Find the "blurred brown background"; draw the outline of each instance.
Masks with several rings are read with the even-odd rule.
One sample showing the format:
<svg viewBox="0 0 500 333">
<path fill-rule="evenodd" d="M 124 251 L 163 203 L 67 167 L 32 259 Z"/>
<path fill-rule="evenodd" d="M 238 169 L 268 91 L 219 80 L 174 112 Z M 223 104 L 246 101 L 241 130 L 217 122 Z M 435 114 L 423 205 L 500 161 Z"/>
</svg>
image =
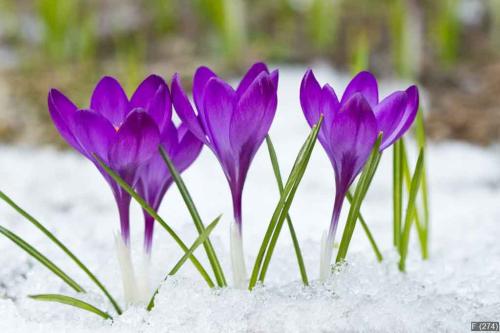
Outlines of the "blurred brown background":
<svg viewBox="0 0 500 333">
<path fill-rule="evenodd" d="M 46 99 L 49 88 L 58 87 L 82 105 L 86 105 L 93 86 L 101 75 L 113 75 L 124 83 L 129 93 L 148 73 L 156 72 L 168 79 L 175 70 L 188 77 L 200 64 L 206 64 L 225 74 L 239 74 L 253 61 L 262 60 L 276 64 L 296 63 L 306 65 L 319 60 L 346 71 L 371 70 L 381 77 L 400 77 L 418 82 L 429 95 L 426 125 L 432 139 L 455 138 L 487 145 L 500 139 L 500 0 L 211 0 L 0 0 L 0 142 L 61 143 L 48 118 Z"/>
</svg>

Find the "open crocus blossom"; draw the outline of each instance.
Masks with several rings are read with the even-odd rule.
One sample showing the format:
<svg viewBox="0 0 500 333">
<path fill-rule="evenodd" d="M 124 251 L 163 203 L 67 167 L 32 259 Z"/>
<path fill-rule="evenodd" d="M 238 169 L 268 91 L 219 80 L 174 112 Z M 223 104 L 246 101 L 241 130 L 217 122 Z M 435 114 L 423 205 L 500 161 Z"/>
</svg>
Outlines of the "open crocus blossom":
<svg viewBox="0 0 500 333">
<path fill-rule="evenodd" d="M 235 90 L 207 67 L 201 67 L 195 72 L 193 83 L 193 96 L 197 111 L 196 114 L 182 87 L 178 74 L 174 75 L 172 85 L 172 91 L 173 103 L 179 116 L 194 135 L 211 149 L 219 160 L 229 184 L 233 203 L 234 223 L 231 227 L 231 254 L 234 284 L 238 287 L 243 287 L 246 279 L 246 270 L 244 260 L 242 242 L 242 193 L 247 173 L 253 159 L 269 130 L 277 108 L 277 98 L 278 70 L 270 73 L 266 65 L 262 63 L 256 63 L 248 71 Z"/>
<path fill-rule="evenodd" d="M 139 177 L 138 170 L 154 156 L 158 154 L 158 148 L 160 141 L 160 134 L 169 126 L 172 112 L 170 98 L 167 85 L 160 77 L 152 75 L 143 81 L 129 101 L 121 86 L 114 78 L 108 77 L 102 78 L 97 85 L 91 97 L 90 108 L 86 109 L 80 109 L 59 91 L 54 89 L 49 92 L 48 100 L 49 112 L 56 127 L 64 139 L 74 148 L 94 163 L 110 185 L 117 204 L 120 218 L 121 234 L 121 240 L 117 237 L 117 247 L 124 285 L 125 296 L 128 300 L 133 301 L 136 293 L 135 279 L 129 253 L 130 232 L 129 219 L 129 210 L 131 198 L 100 166 L 94 155 L 96 155 L 122 177 L 127 183 L 133 187 L 137 184 Z"/>
<path fill-rule="evenodd" d="M 382 131 L 381 151 L 388 147 L 403 135 L 409 129 L 415 118 L 418 107 L 418 91 L 415 86 L 411 86 L 405 91 L 398 91 L 391 94 L 379 103 L 378 96 L 378 88 L 376 80 L 370 72 L 362 72 L 355 76 L 348 85 L 340 101 L 330 85 L 320 86 L 312 71 L 308 69 L 302 81 L 300 93 L 301 105 L 305 116 L 310 126 L 314 126 L 322 113 L 324 117 L 324 123 L 319 133 L 318 138 L 327 153 L 335 171 L 336 191 L 334 205 L 330 227 L 328 233 L 324 238 L 321 257 L 320 278 L 324 279 L 327 275 L 332 255 L 334 239 L 340 216 L 342 205 L 348 190 L 368 159 L 378 133 Z"/>
</svg>

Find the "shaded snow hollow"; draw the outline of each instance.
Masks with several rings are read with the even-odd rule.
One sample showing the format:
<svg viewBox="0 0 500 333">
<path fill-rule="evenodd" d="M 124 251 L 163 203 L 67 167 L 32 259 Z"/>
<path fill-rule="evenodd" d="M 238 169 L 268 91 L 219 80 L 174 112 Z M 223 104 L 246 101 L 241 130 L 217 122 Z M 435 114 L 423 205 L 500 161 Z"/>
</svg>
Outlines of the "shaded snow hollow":
<svg viewBox="0 0 500 333">
<path fill-rule="evenodd" d="M 500 320 L 500 244 L 497 239 L 500 232 L 500 155 L 496 147 L 485 149 L 458 143 L 444 143 L 430 146 L 427 160 L 430 173 L 431 205 L 431 259 L 425 263 L 420 260 L 416 234 L 412 234 L 407 274 L 399 273 L 396 266 L 397 257 L 391 247 L 391 151 L 387 151 L 362 210 L 385 256 L 384 263 L 378 264 L 361 228 L 356 230 L 348 257 L 348 264 L 322 285 L 317 282 L 321 233 L 328 228 L 333 200 L 334 186 L 333 171 L 320 145 L 316 147 L 290 212 L 301 244 L 312 285 L 309 289 L 302 287 L 288 231 L 284 228 L 267 276 L 266 286 L 251 292 L 233 289 L 209 290 L 189 262 L 175 277 L 165 282 L 157 299 L 157 306 L 150 314 L 139 308 L 131 308 L 113 322 L 101 320 L 94 315 L 66 306 L 29 300 L 25 295 L 37 293 L 72 293 L 62 282 L 6 239 L 0 236 L 0 332 L 53 331 L 89 332 L 227 332 L 432 331 L 469 332 L 471 321 Z M 111 192 L 92 164 L 72 152 L 58 152 L 51 148 L 0 147 L 0 188 L 40 220 L 79 255 L 121 301 L 121 283 L 114 247 L 113 237 L 118 228 L 117 214 Z M 223 219 L 211 236 L 229 280 L 229 229 L 231 210 L 229 190 L 220 168 L 209 150 L 205 149 L 199 159 L 183 176 L 206 223 L 223 212 Z M 250 270 L 278 196 L 267 152 L 263 145 L 251 167 L 244 194 L 244 242 L 247 264 Z M 300 146 L 309 131 L 299 107 L 298 88 L 304 68 L 288 68 L 281 72 L 279 109 L 271 132 L 283 171 L 287 175 Z M 83 298 L 103 309 L 113 311 L 89 280 L 53 245 L 5 204 L 0 203 L 0 222 L 34 244 L 91 292 Z M 160 213 L 189 244 L 196 238 L 196 232 L 177 190 L 174 186 L 166 196 Z M 183 253 L 162 229 L 156 228 L 153 252 L 152 280 L 158 283 Z M 134 258 L 139 259 L 142 239 L 142 217 L 137 205 L 132 204 Z M 319 80 L 333 82 L 335 87 L 343 89 L 347 80 L 345 76 L 324 69 L 317 72 Z M 202 248 L 195 254 L 209 267 Z M 395 88 L 394 83 L 383 88 Z"/>
</svg>

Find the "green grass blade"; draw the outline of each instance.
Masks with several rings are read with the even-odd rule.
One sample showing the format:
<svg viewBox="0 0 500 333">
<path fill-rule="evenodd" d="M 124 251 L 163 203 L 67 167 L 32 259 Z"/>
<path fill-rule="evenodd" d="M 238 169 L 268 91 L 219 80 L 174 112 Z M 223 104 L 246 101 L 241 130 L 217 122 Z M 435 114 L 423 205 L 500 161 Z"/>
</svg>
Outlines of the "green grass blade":
<svg viewBox="0 0 500 333">
<path fill-rule="evenodd" d="M 6 228 L 0 225 L 0 233 L 9 239 L 35 259 L 51 271 L 73 289 L 78 292 L 86 292 L 83 288 L 56 265 L 40 252 L 31 245 L 25 241 L 17 235 Z"/>
<path fill-rule="evenodd" d="M 176 184 L 187 207 L 197 230 L 200 236 L 204 232 L 205 228 L 197 209 L 187 188 L 179 172 L 178 172 L 164 148 L 160 145 L 160 153 L 166 164 Z M 219 261 L 211 243 L 209 238 L 206 239 L 203 245 L 212 268 L 219 287 L 224 287 L 227 285 L 224 274 Z"/>
<path fill-rule="evenodd" d="M 402 210 L 403 179 L 402 178 L 402 150 L 401 139 L 393 143 L 393 242 L 395 247 L 399 249 L 399 243 L 401 230 Z"/>
<path fill-rule="evenodd" d="M 305 265 L 300 247 L 293 224 L 291 218 L 289 214 L 287 214 L 286 219 L 289 229 L 298 263 L 300 274 L 303 282 L 306 287 L 309 283 Z M 282 195 L 284 190 L 283 185 L 280 169 L 275 149 L 271 139 L 268 134 L 266 137 L 266 142 L 275 177 L 276 179 L 280 195 Z"/>
<path fill-rule="evenodd" d="M 282 208 L 277 210 L 278 213 L 277 218 L 272 236 L 267 246 L 264 259 L 259 273 L 258 280 L 263 283 L 265 279 L 265 276 L 273 254 L 279 236 L 285 219 L 293 201 L 296 192 L 307 167 L 311 155 L 316 142 L 319 131 L 323 118 L 321 117 L 317 125 L 313 128 L 309 137 L 306 143 L 305 149 L 300 152 L 296 163 L 293 168 L 286 187 L 291 185 L 291 189 L 287 195 L 285 190 L 282 193 L 286 195 L 282 205 L 277 204 Z"/>
<path fill-rule="evenodd" d="M 83 301 L 69 296 L 57 294 L 40 294 L 38 295 L 30 295 L 29 297 L 37 301 L 54 302 L 72 306 L 81 309 L 88 311 L 95 314 L 105 319 L 113 319 L 109 314 L 103 311 L 88 303 Z"/>
<path fill-rule="evenodd" d="M 36 219 L 19 206 L 9 197 L 4 193 L 0 190 L 0 199 L 2 199 L 22 216 L 30 222 L 51 240 L 55 244 L 78 266 L 103 293 L 108 299 L 115 309 L 118 314 L 123 313 L 120 307 L 116 301 L 108 291 L 107 289 L 100 281 L 76 255 L 71 251 L 54 235 Z"/>
<path fill-rule="evenodd" d="M 282 211 L 283 211 L 285 204 L 287 198 L 293 190 L 294 182 L 298 175 L 299 166 L 304 158 L 305 152 L 311 146 L 311 142 L 315 132 L 317 137 L 317 134 L 323 118 L 321 117 L 319 123 L 312 128 L 310 134 L 301 148 L 285 185 L 283 193 L 275 209 L 265 234 L 255 261 L 251 276 L 250 275 L 249 287 L 250 291 L 256 285 L 264 256 L 268 248 L 269 243 L 276 227 Z"/>
<path fill-rule="evenodd" d="M 205 242 L 208 238 L 210 234 L 215 228 L 223 215 L 219 215 L 213 222 L 208 225 L 195 241 L 189 249 L 189 251 L 185 253 L 172 269 L 170 271 L 164 280 L 173 275 L 177 273 L 178 271 L 187 260 L 201 244 Z M 149 303 L 148 302 L 147 310 L 150 311 L 154 306 L 154 301 L 157 294 L 158 294 L 159 288 L 157 288 L 154 293 Z"/>
<path fill-rule="evenodd" d="M 381 155 L 379 148 L 382 138 L 380 134 L 372 150 L 372 152 L 366 164 L 356 187 L 352 203 L 350 207 L 346 223 L 338 250 L 336 261 L 338 263 L 345 260 L 359 214 L 362 202 L 363 201 L 368 190 L 377 168 L 380 161 Z"/>
<path fill-rule="evenodd" d="M 424 213 L 424 224 L 422 223 L 422 219 L 421 214 L 418 207 L 418 203 L 415 203 L 414 212 L 415 225 L 416 227 L 420 245 L 422 257 L 424 260 L 428 259 L 428 233 L 425 224 L 425 210 Z M 406 148 L 403 140 L 402 142 L 402 161 L 404 176 L 405 176 L 406 186 L 408 190 L 408 194 L 411 187 L 411 176 L 409 167 L 408 162 L 408 158 Z M 420 194 L 424 194 L 423 188 L 424 184 L 425 172 L 425 163 L 423 166 L 422 182 L 420 190 Z"/>
<path fill-rule="evenodd" d="M 428 259 L 428 249 L 429 227 L 429 221 L 430 217 L 429 208 L 429 193 L 428 189 L 427 176 L 426 163 L 424 160 L 423 169 L 422 182 L 421 187 L 421 191 L 423 211 L 423 223 L 425 232 L 424 236 L 425 236 L 426 245 L 424 249 L 425 251 L 423 254 L 424 259 Z M 416 133 L 417 141 L 419 148 L 425 150 L 426 146 L 426 135 L 424 117 L 422 108 L 417 114 L 416 121 Z"/>
<path fill-rule="evenodd" d="M 360 211 L 358 218 L 372 247 L 376 256 L 378 261 L 380 262 L 384 259 L 369 228 L 363 216 Z M 349 190 L 346 197 L 351 205 L 354 199 L 352 193 Z"/>
<path fill-rule="evenodd" d="M 286 196 L 290 193 L 293 183 L 289 180 L 295 175 L 296 171 L 296 167 L 299 159 L 306 147 L 310 139 L 311 135 L 310 134 L 301 148 L 295 162 L 286 185 L 285 186 L 283 193 L 280 197 L 280 199 L 271 219 L 265 234 L 255 261 L 253 269 L 250 278 L 249 287 L 250 291 L 255 286 L 265 253 L 270 240 L 276 226 L 277 220 L 279 217 L 280 212 L 283 208 Z"/>
<path fill-rule="evenodd" d="M 94 154 L 94 156 L 99 164 L 106 172 L 110 177 L 117 182 L 122 189 L 123 189 L 137 201 L 143 209 L 161 225 L 174 240 L 186 254 L 189 250 L 188 248 L 182 240 L 175 232 L 157 213 L 153 208 L 146 203 L 144 199 L 139 196 L 136 191 L 125 182 L 121 177 L 102 161 L 98 156 Z M 209 286 L 211 288 L 216 287 L 215 286 L 210 276 L 195 256 L 191 254 L 189 258 L 195 267 L 197 269 Z"/>
<path fill-rule="evenodd" d="M 405 271 L 406 267 L 405 265 L 407 256 L 411 225 L 415 211 L 415 206 L 419 188 L 421 184 L 421 180 L 424 168 L 423 169 L 424 157 L 424 150 L 421 148 L 411 183 L 409 196 L 407 206 L 405 219 L 403 232 L 401 236 L 401 249 L 399 267 L 400 271 Z"/>
</svg>

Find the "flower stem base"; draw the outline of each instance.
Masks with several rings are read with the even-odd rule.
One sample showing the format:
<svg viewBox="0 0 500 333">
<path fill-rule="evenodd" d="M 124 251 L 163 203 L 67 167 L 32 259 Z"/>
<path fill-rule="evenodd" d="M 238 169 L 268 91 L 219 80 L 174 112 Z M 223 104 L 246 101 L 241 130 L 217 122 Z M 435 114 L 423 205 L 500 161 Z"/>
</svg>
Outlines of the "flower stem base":
<svg viewBox="0 0 500 333">
<path fill-rule="evenodd" d="M 247 274 L 244 256 L 243 245 L 241 233 L 238 225 L 234 221 L 231 225 L 230 234 L 230 245 L 231 259 L 233 278 L 234 287 L 240 289 L 245 289 L 247 282 Z"/>
<path fill-rule="evenodd" d="M 320 268 L 319 277 L 320 281 L 325 281 L 329 276 L 331 272 L 331 263 L 333 252 L 334 240 L 330 233 L 324 231 L 322 236 L 320 254 Z"/>
<path fill-rule="evenodd" d="M 121 236 L 117 234 L 115 237 L 115 245 L 122 278 L 124 297 L 126 303 L 128 304 L 135 303 L 137 300 L 138 291 L 136 278 L 131 258 L 131 254 L 129 246 L 125 243 Z"/>
</svg>

